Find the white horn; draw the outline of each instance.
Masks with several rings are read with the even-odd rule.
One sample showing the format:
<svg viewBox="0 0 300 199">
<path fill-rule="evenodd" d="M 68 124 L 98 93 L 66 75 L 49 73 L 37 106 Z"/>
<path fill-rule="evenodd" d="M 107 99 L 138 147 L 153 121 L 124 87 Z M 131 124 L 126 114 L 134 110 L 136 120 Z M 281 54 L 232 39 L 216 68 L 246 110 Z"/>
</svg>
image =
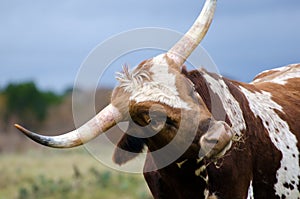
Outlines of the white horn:
<svg viewBox="0 0 300 199">
<path fill-rule="evenodd" d="M 169 58 L 170 58 L 175 62 L 176 68 L 180 68 L 193 51 L 199 44 L 202 40 L 206 34 L 208 30 L 213 19 L 214 14 L 216 6 L 217 0 L 206 0 L 205 4 L 199 16 L 196 20 L 192 26 L 184 36 L 169 50 L 167 54 Z"/>
<path fill-rule="evenodd" d="M 17 128 L 27 136 L 38 143 L 47 146 L 57 148 L 69 148 L 81 145 L 91 140 L 112 127 L 118 122 L 122 120 L 122 115 L 117 108 L 110 104 L 89 121 L 77 129 L 73 131 L 57 136 L 48 136 L 40 135 L 36 133 L 32 132 L 17 124 L 15 124 L 16 129 Z"/>
</svg>

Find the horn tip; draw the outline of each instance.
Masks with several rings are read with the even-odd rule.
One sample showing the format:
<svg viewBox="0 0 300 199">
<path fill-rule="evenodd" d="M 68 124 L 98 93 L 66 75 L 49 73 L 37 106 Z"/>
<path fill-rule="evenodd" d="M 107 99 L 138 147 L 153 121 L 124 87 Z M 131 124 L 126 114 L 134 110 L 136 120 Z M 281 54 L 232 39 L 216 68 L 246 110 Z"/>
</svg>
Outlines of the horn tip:
<svg viewBox="0 0 300 199">
<path fill-rule="evenodd" d="M 14 124 L 15 125 L 13 126 L 19 130 L 24 133 L 28 133 L 28 130 L 26 129 L 22 126 L 18 124 Z"/>
<path fill-rule="evenodd" d="M 50 137 L 44 137 L 46 136 L 39 135 L 31 131 L 30 131 L 24 127 L 18 124 L 14 124 L 15 128 L 16 128 L 23 133 L 23 134 L 31 139 L 36 142 L 43 145 L 52 147 L 56 148 L 59 148 L 54 145 L 53 146 L 51 145 L 52 143 L 51 144 L 52 141 Z"/>
<path fill-rule="evenodd" d="M 34 133 L 30 131 L 24 127 L 18 124 L 14 124 L 15 129 L 16 128 L 25 135 L 30 138 L 34 140 L 33 137 L 34 137 Z"/>
</svg>

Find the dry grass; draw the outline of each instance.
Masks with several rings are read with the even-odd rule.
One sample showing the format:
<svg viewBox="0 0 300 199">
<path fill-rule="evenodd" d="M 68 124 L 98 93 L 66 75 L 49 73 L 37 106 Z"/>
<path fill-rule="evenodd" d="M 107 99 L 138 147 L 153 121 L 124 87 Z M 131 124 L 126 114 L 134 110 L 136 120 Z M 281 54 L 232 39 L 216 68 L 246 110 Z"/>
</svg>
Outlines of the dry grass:
<svg viewBox="0 0 300 199">
<path fill-rule="evenodd" d="M 108 168 L 102 165 L 93 158 L 85 151 L 81 149 L 75 150 L 70 150 L 62 151 L 45 149 L 40 151 L 33 151 L 22 153 L 0 154 L 0 199 L 49 199 L 60 198 L 99 199 L 103 198 L 107 199 L 120 198 L 151 198 L 147 187 L 142 175 L 122 173 Z"/>
</svg>

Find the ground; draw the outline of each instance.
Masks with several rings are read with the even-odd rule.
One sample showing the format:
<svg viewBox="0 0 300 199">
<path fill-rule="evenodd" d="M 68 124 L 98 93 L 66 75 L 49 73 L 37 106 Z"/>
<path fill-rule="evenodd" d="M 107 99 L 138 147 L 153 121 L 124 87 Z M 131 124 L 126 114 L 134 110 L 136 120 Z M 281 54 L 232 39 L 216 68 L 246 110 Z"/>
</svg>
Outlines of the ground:
<svg viewBox="0 0 300 199">
<path fill-rule="evenodd" d="M 83 149 L 62 150 L 46 149 L 14 153 L 10 153 L 0 154 L 0 171 L 1 175 L 0 184 L 0 199 L 66 199 L 70 198 L 91 199 L 95 199 L 104 198 L 108 199 L 123 198 L 133 199 L 137 198 L 142 199 L 146 199 L 151 198 L 148 188 L 141 174 L 128 174 L 110 169 L 102 165 L 91 156 Z"/>
</svg>

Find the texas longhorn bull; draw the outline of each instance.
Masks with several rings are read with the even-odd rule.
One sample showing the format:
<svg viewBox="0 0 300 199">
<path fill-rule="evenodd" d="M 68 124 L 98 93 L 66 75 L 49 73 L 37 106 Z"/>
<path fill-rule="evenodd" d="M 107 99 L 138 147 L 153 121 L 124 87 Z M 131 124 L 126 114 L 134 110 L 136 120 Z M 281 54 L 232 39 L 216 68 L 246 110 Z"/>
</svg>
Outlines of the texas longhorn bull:
<svg viewBox="0 0 300 199">
<path fill-rule="evenodd" d="M 115 151 L 114 160 L 117 164 L 123 164 L 132 159 L 147 146 L 148 153 L 144 167 L 145 171 L 144 176 L 152 193 L 155 198 L 225 198 L 229 199 L 246 198 L 300 198 L 300 164 L 299 160 L 300 138 L 300 63 L 264 72 L 259 75 L 249 84 L 239 82 L 227 79 L 217 74 L 209 73 L 203 69 L 190 71 L 186 70 L 183 64 L 205 35 L 212 21 L 216 5 L 216 0 L 207 0 L 202 11 L 194 24 L 186 34 L 167 52 L 140 63 L 134 70 L 130 71 L 126 68 L 118 75 L 119 85 L 114 89 L 110 104 L 89 121 L 76 130 L 57 136 L 45 136 L 34 133 L 18 125 L 15 126 L 29 137 L 37 142 L 50 147 L 65 148 L 74 147 L 87 142 L 109 129 L 121 121 L 129 121 L 128 132 L 121 139 Z M 170 154 L 178 152 L 187 144 L 185 150 L 175 161 L 164 167 L 160 167 L 161 162 Z M 155 155 L 151 153 L 164 147 L 173 142 L 168 155 L 164 154 Z M 148 137 L 139 135 L 153 135 Z"/>
</svg>

